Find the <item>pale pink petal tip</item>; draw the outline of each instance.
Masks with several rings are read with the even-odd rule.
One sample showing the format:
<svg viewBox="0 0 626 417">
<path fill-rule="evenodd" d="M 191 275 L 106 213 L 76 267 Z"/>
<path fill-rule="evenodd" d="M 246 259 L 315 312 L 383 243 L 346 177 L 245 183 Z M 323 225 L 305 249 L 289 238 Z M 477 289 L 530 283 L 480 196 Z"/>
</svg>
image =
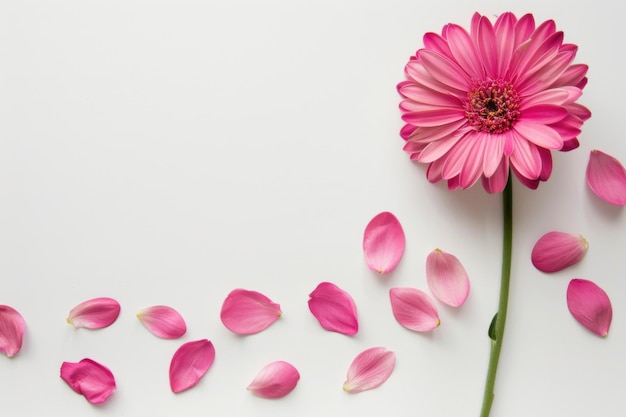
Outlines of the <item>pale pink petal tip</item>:
<svg viewBox="0 0 626 417">
<path fill-rule="evenodd" d="M 187 329 L 186 324 L 182 316 L 174 309 L 168 306 L 157 305 L 145 308 L 137 313 L 137 317 L 148 330 L 156 336 L 165 339 L 174 339 L 179 338 L 185 334 Z"/>
<path fill-rule="evenodd" d="M 586 172 L 586 180 L 589 187 L 597 196 L 605 201 L 614 205 L 621 206 L 626 205 L 626 171 L 621 163 L 614 157 L 598 150 L 591 150 Z"/>
<path fill-rule="evenodd" d="M 272 399 L 281 398 L 290 393 L 296 386 L 300 378 L 300 374 L 294 366 L 287 362 L 283 361 L 276 361 L 265 366 L 256 376 L 247 388 L 249 390 L 260 397 Z"/>
<path fill-rule="evenodd" d="M 384 347 L 374 347 L 361 352 L 353 361 L 348 369 L 346 381 L 343 386 L 344 391 L 351 393 L 357 393 L 372 389 L 377 387 L 384 383 L 391 375 L 394 369 L 396 360 L 394 352 Z"/>
<path fill-rule="evenodd" d="M 101 297 L 88 300 L 81 303 L 74 307 L 68 315 L 67 322 L 77 328 L 98 329 L 107 327 L 114 323 L 120 314 L 120 304 L 114 299 L 106 297 Z"/>
<path fill-rule="evenodd" d="M 600 336 L 607 336 L 612 319 L 612 308 L 610 300 L 606 292 L 594 283 L 588 280 L 582 279 L 574 279 L 570 281 L 567 290 L 567 302 L 568 308 L 574 318 L 587 329 Z"/>
<path fill-rule="evenodd" d="M 400 324 L 408 329 L 419 332 L 425 332 L 430 331 L 436 328 L 440 325 L 440 321 L 437 309 L 431 297 L 424 292 L 420 290 L 412 288 L 392 288 L 389 293 L 393 315 Z"/>
<path fill-rule="evenodd" d="M 107 400 L 116 389 L 116 385 L 114 377 L 111 371 L 106 367 L 90 359 L 86 358 L 77 363 L 63 362 L 60 372 L 61 378 L 77 393 L 83 395 L 87 401 L 93 404 L 100 404 Z"/>
<path fill-rule="evenodd" d="M 265 329 L 275 322 L 282 314 L 279 304 L 273 302 L 267 297 L 259 292 L 241 289 L 234 289 L 227 297 L 224 301 L 221 309 L 220 318 L 224 325 L 231 331 L 237 334 L 246 335 L 257 333 Z"/>
<path fill-rule="evenodd" d="M 382 212 L 375 216 L 367 225 L 364 233 L 363 244 L 363 249 L 367 265 L 372 270 L 382 274 L 388 273 L 394 270 L 402 258 L 405 248 L 405 235 L 401 225 L 397 218 L 391 212 Z"/>
<path fill-rule="evenodd" d="M 332 283 L 322 281 L 310 295 L 308 303 L 311 312 L 319 322 L 322 327 L 327 330 L 351 336 L 358 332 L 358 324 L 356 304 L 349 294 Z"/>
<path fill-rule="evenodd" d="M 21 349 L 26 325 L 25 321 L 19 312 L 11 307 L 6 305 L 0 305 L 0 352 L 4 354 L 8 357 L 14 357 Z"/>
<path fill-rule="evenodd" d="M 550 273 L 560 271 L 581 261 L 587 252 L 589 245 L 587 241 L 582 235 L 555 231 L 544 234 L 537 242 L 532 249 L 531 259 L 534 266 L 539 270 L 543 272 Z"/>
<path fill-rule="evenodd" d="M 169 375 L 171 389 L 174 393 L 178 393 L 194 387 L 206 373 L 214 362 L 215 354 L 213 343 L 206 339 L 188 342 L 179 347 L 173 356 L 170 364 Z"/>
<path fill-rule="evenodd" d="M 428 285 L 434 296 L 442 302 L 453 307 L 461 306 L 466 300 L 469 294 L 470 286 L 469 278 L 467 273 L 460 261 L 453 255 L 445 252 L 439 249 L 436 249 L 427 256 L 426 265 L 426 276 Z"/>
</svg>

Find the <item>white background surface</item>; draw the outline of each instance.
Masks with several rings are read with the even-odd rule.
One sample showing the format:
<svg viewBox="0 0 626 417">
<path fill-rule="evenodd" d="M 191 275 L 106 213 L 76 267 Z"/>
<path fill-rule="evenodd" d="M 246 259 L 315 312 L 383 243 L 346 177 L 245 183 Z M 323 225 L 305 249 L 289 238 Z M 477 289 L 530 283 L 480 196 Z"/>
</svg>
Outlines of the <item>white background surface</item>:
<svg viewBox="0 0 626 417">
<path fill-rule="evenodd" d="M 116 1 L 64 1 L 2 0 L 0 8 L 0 302 L 20 310 L 28 325 L 23 350 L 14 359 L 0 358 L 0 407 L 4 416 L 336 416 L 381 415 L 446 417 L 478 415 L 488 357 L 487 327 L 496 309 L 501 250 L 500 195 L 489 196 L 479 187 L 454 193 L 426 181 L 424 167 L 413 165 L 401 149 L 399 97 L 395 90 L 409 56 L 422 46 L 421 36 L 451 21 L 468 27 L 473 11 L 493 16 L 506 11 L 534 13 L 537 23 L 553 17 L 568 42 L 580 45 L 576 61 L 589 64 L 589 82 L 580 101 L 594 112 L 583 131 L 579 150 L 554 156 L 553 177 L 535 192 L 514 184 L 514 257 L 510 312 L 492 416 L 621 417 L 626 406 L 626 277 L 624 211 L 598 200 L 585 186 L 584 173 L 590 149 L 598 148 L 626 161 L 624 134 L 624 28 L 618 2 L 383 1 Z M 400 327 L 391 314 L 387 290 L 398 285 L 425 289 L 425 256 L 436 247 L 455 254 L 469 272 L 472 285 L 469 301 L 458 311 L 439 305 L 442 325 L 431 334 L 417 334 Z M 364 226 L 376 213 L 386 210 L 396 213 L 408 236 L 405 256 L 395 273 L 382 279 L 366 268 L 360 247 Z M 218 320 L 221 301 L 237 286 L 262 292 L 283 306 L 283 317 L 263 333 L 243 338 L 229 333 Z M 612 298 L 615 318 L 608 338 L 601 340 L 572 319 L 564 302 L 567 283 L 575 276 L 595 280 Z M 360 332 L 353 338 L 323 331 L 307 309 L 308 295 L 320 281 L 332 281 L 353 295 L 359 310 Z M 581 264 L 551 276 L 536 271 L 529 261 L 534 240 L 551 229 L 584 234 L 591 246 Z M 109 366 L 117 378 L 118 390 L 104 406 L 93 407 L 58 378 L 61 363 L 89 357 Z M 167 374 L 171 355 L 182 342 L 208 337 L 216 347 L 216 362 L 198 386 L 178 396 L 170 392 Z M 375 390 L 352 396 L 341 390 L 347 368 L 356 354 L 375 345 L 395 350 L 398 362 L 392 378 Z M 298 387 L 287 397 L 277 401 L 259 399 L 244 389 L 263 365 L 281 359 L 293 363 L 302 374 Z M 76 330 L 64 322 L 69 310 L 80 301 L 99 296 L 115 297 L 123 309 L 115 325 L 100 331 Z M 154 338 L 134 316 L 139 309 L 154 304 L 172 305 L 186 317 L 189 332 L 179 341 Z"/>
</svg>

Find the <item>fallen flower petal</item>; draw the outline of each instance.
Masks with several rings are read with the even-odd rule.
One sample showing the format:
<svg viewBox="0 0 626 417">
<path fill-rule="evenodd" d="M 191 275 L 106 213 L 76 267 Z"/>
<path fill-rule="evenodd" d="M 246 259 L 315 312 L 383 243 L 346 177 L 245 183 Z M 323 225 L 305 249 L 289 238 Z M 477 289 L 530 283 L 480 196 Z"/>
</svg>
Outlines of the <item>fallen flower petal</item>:
<svg viewBox="0 0 626 417">
<path fill-rule="evenodd" d="M 244 335 L 257 333 L 267 328 L 279 318 L 282 314 L 279 304 L 273 302 L 267 297 L 259 292 L 241 289 L 234 289 L 227 297 L 224 301 L 221 310 L 220 317 L 222 322 L 228 329 L 237 334 Z"/>
<path fill-rule="evenodd" d="M 538 240 L 533 248 L 531 256 L 532 263 L 538 270 L 548 273 L 559 271 L 575 264 L 582 260 L 588 249 L 589 245 L 583 235 L 554 231 L 545 234 Z"/>
<path fill-rule="evenodd" d="M 363 244 L 363 249 L 367 265 L 372 270 L 382 274 L 388 273 L 394 270 L 400 261 L 403 255 L 405 247 L 405 235 L 401 225 L 397 218 L 391 212 L 382 212 L 375 216 L 367 225 L 364 233 Z"/>
<path fill-rule="evenodd" d="M 594 283 L 588 280 L 582 279 L 572 279 L 569 284 L 567 290 L 567 302 L 568 308 L 574 318 L 585 327 L 592 332 L 600 336 L 607 336 L 612 319 L 612 308 L 610 300 L 606 292 Z"/>
<path fill-rule="evenodd" d="M 90 359 L 86 358 L 77 363 L 63 362 L 60 371 L 61 378 L 76 392 L 83 395 L 91 404 L 99 404 L 104 402 L 116 390 L 116 385 L 114 377 L 111 371 L 106 367 Z"/>
<path fill-rule="evenodd" d="M 120 304 L 114 299 L 106 297 L 101 297 L 88 300 L 81 303 L 74 307 L 68 315 L 67 322 L 77 328 L 99 329 L 107 327 L 116 321 L 120 313 Z"/>
<path fill-rule="evenodd" d="M 379 386 L 387 380 L 393 372 L 395 365 L 395 353 L 387 348 L 381 347 L 374 347 L 361 352 L 353 361 L 348 369 L 346 381 L 344 382 L 343 389 L 350 393 L 357 393 L 375 388 Z"/>
<path fill-rule="evenodd" d="M 435 297 L 445 304 L 455 307 L 461 306 L 466 300 L 469 294 L 470 286 L 469 279 L 466 271 L 460 261 L 453 255 L 445 252 L 439 249 L 436 249 L 427 256 L 426 265 L 426 275 L 428 286 Z"/>
<path fill-rule="evenodd" d="M 21 349 L 26 325 L 24 319 L 18 311 L 7 305 L 0 305 L 0 352 L 9 357 L 15 356 Z"/>
<path fill-rule="evenodd" d="M 403 326 L 411 330 L 420 332 L 431 331 L 440 325 L 440 321 L 437 309 L 431 298 L 424 292 L 420 290 L 412 288 L 392 288 L 389 292 L 393 314 L 397 321 Z"/>
<path fill-rule="evenodd" d="M 215 356 L 215 350 L 211 341 L 205 339 L 184 343 L 174 354 L 170 364 L 169 377 L 171 390 L 175 393 L 179 393 L 195 386 L 206 373 L 213 363 Z"/>
<path fill-rule="evenodd" d="M 615 205 L 622 206 L 626 204 L 626 171 L 621 163 L 614 157 L 598 150 L 591 150 L 586 172 L 586 181 L 591 190 L 600 198 L 607 202 Z"/>
<path fill-rule="evenodd" d="M 175 339 L 184 335 L 187 329 L 186 324 L 182 316 L 174 309 L 168 306 L 158 305 L 145 308 L 137 313 L 137 317 L 149 331 L 158 337 L 166 339 Z"/>
<path fill-rule="evenodd" d="M 300 378 L 300 374 L 294 366 L 287 362 L 283 361 L 277 361 L 267 365 L 260 371 L 247 388 L 249 390 L 255 394 L 264 398 L 269 398 L 273 399 L 283 397 L 290 393 L 296 386 Z"/>
<path fill-rule="evenodd" d="M 357 311 L 355 303 L 349 294 L 335 285 L 328 282 L 321 282 L 310 295 L 308 303 L 311 312 L 319 322 L 322 327 L 327 330 L 351 336 L 358 332 L 358 326 Z"/>
</svg>

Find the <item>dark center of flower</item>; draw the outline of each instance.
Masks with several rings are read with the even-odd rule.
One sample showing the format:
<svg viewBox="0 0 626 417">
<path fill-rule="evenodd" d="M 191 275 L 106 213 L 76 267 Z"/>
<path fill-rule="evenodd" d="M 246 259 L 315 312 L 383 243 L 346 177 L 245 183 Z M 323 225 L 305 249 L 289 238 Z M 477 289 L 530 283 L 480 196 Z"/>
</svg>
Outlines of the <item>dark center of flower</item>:
<svg viewBox="0 0 626 417">
<path fill-rule="evenodd" d="M 520 99 L 517 93 L 510 82 L 501 80 L 488 80 L 475 83 L 468 93 L 464 107 L 469 124 L 477 130 L 488 133 L 503 133 L 511 129 L 518 118 L 520 113 L 519 109 Z"/>
</svg>

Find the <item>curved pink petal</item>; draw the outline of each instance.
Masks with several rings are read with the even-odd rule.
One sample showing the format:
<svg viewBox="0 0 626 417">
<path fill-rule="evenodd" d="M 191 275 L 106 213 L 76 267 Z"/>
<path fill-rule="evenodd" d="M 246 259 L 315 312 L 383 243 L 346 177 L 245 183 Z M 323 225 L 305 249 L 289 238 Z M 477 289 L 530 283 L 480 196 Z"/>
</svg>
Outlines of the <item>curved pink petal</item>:
<svg viewBox="0 0 626 417">
<path fill-rule="evenodd" d="M 585 255 L 589 247 L 588 243 L 584 237 L 577 234 L 554 231 L 545 234 L 536 242 L 532 250 L 531 259 L 534 266 L 541 271 L 549 273 L 559 271 L 575 264 L 581 261 Z"/>
<path fill-rule="evenodd" d="M 174 339 L 182 337 L 186 332 L 187 329 L 186 324 L 182 316 L 174 309 L 168 306 L 158 305 L 145 308 L 137 313 L 137 317 L 146 328 L 157 337 L 168 339 Z"/>
<path fill-rule="evenodd" d="M 26 325 L 24 319 L 18 311 L 11 307 L 6 305 L 0 305 L 0 352 L 5 354 L 8 357 L 14 357 L 21 349 Z"/>
<path fill-rule="evenodd" d="M 612 308 L 610 300 L 606 292 L 594 283 L 588 280 L 582 279 L 572 279 L 569 284 L 567 290 L 567 302 L 568 308 L 574 318 L 587 329 L 600 336 L 607 336 L 612 319 Z"/>
<path fill-rule="evenodd" d="M 60 376 L 75 392 L 84 396 L 88 402 L 95 404 L 99 404 L 104 402 L 112 395 L 116 388 L 114 376 L 111 371 L 107 367 L 87 358 L 76 363 L 68 362 L 63 362 L 60 371 Z"/>
<path fill-rule="evenodd" d="M 106 297 L 101 297 L 88 300 L 81 303 L 74 307 L 68 314 L 67 322 L 77 328 L 99 329 L 107 327 L 114 323 L 120 314 L 120 304 L 114 299 Z"/>
<path fill-rule="evenodd" d="M 460 261 L 453 255 L 445 252 L 439 249 L 436 249 L 427 256 L 426 265 L 426 275 L 428 286 L 435 297 L 445 304 L 455 307 L 461 306 L 466 300 L 469 294 L 470 287 L 469 278 L 466 271 Z"/>
<path fill-rule="evenodd" d="M 363 249 L 366 262 L 370 269 L 381 274 L 389 273 L 394 270 L 400 261 L 404 252 L 405 246 L 405 235 L 401 225 L 397 218 L 391 212 L 382 212 L 375 216 L 368 224 L 365 229 L 363 240 Z"/>
<path fill-rule="evenodd" d="M 170 385 L 171 389 L 174 393 L 178 393 L 194 387 L 206 373 L 214 362 L 215 354 L 213 343 L 206 339 L 196 341 L 188 342 L 179 347 L 173 356 L 170 364 L 169 375 Z"/>
<path fill-rule="evenodd" d="M 626 172 L 622 164 L 614 157 L 598 150 L 591 150 L 586 172 L 586 181 L 591 190 L 600 198 L 605 201 L 614 205 L 622 206 L 626 204 Z"/>
<path fill-rule="evenodd" d="M 431 298 L 424 292 L 420 290 L 412 288 L 392 288 L 389 292 L 392 310 L 394 316 L 401 325 L 413 331 L 422 332 L 431 331 L 440 325 L 440 321 L 437 309 Z"/>
<path fill-rule="evenodd" d="M 311 312 L 319 322 L 322 327 L 327 330 L 351 336 L 358 332 L 358 322 L 356 304 L 349 294 L 332 283 L 328 282 L 321 282 L 309 296 L 308 306 Z"/>
<path fill-rule="evenodd" d="M 300 374 L 294 366 L 287 362 L 283 361 L 276 361 L 265 366 L 256 376 L 247 388 L 249 390 L 260 397 L 274 399 L 283 397 L 290 393 L 296 386 L 300 378 Z"/>
<path fill-rule="evenodd" d="M 231 331 L 237 334 L 246 335 L 257 333 L 265 329 L 275 322 L 282 314 L 279 304 L 273 302 L 267 297 L 259 292 L 242 289 L 234 289 L 227 297 L 224 301 L 221 309 L 220 318 L 224 325 Z"/>
<path fill-rule="evenodd" d="M 350 393 L 357 393 L 376 388 L 386 381 L 391 375 L 395 366 L 395 353 L 387 348 L 381 347 L 374 347 L 366 350 L 357 355 L 348 369 L 346 381 L 344 382 L 343 389 Z"/>
</svg>

